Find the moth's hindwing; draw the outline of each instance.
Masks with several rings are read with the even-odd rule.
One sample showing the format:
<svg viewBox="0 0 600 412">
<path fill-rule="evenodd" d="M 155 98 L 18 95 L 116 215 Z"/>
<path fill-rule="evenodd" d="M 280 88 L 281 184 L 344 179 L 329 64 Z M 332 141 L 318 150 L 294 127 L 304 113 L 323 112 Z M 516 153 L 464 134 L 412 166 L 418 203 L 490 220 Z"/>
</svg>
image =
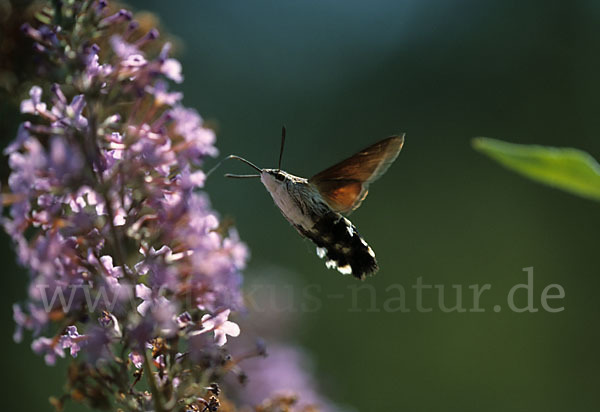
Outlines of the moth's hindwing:
<svg viewBox="0 0 600 412">
<path fill-rule="evenodd" d="M 376 261 L 374 252 L 360 235 L 352 223 L 347 219 L 338 213 L 332 211 L 327 213 L 318 220 L 311 230 L 308 231 L 298 228 L 302 233 L 316 244 L 318 256 L 326 259 L 326 266 L 329 268 L 334 268 L 343 274 L 351 274 L 359 279 L 363 279 L 368 275 L 372 275 L 379 269 Z"/>
</svg>

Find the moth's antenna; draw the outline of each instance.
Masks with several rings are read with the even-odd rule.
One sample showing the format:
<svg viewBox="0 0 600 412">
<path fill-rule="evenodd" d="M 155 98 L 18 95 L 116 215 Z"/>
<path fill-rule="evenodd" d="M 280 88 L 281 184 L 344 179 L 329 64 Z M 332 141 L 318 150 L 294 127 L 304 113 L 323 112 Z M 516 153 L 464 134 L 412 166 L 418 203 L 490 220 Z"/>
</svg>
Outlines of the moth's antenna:
<svg viewBox="0 0 600 412">
<path fill-rule="evenodd" d="M 220 161 L 212 168 L 207 172 L 206 177 L 210 176 L 225 160 L 234 159 L 240 160 L 241 161 L 247 164 L 256 170 L 262 173 L 262 169 L 261 169 L 249 161 L 241 157 L 234 155 L 229 155 Z"/>
<path fill-rule="evenodd" d="M 231 159 L 236 159 L 241 161 L 247 164 L 256 170 L 260 173 L 262 173 L 262 169 L 258 167 L 249 161 L 241 157 L 234 155 L 230 155 L 224 160 Z"/>
<path fill-rule="evenodd" d="M 245 175 L 229 174 L 230 173 L 226 174 L 223 176 L 230 178 L 259 178 L 262 176 L 260 175 Z"/>
<path fill-rule="evenodd" d="M 278 165 L 278 170 L 281 170 L 281 167 L 282 157 L 284 149 L 286 133 L 286 129 L 285 126 L 282 126 L 282 134 L 281 143 L 279 160 Z"/>
</svg>

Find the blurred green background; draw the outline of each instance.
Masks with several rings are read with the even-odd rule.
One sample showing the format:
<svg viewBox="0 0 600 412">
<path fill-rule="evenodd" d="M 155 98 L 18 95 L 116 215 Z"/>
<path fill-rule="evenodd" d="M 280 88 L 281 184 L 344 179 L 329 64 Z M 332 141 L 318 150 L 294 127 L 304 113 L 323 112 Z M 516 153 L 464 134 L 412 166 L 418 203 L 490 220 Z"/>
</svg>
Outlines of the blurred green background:
<svg viewBox="0 0 600 412">
<path fill-rule="evenodd" d="M 376 252 L 382 270 L 365 284 L 374 286 L 377 311 L 371 311 L 367 293 L 360 295 L 357 312 L 350 311 L 355 280 L 325 269 L 310 243 L 303 241 L 281 216 L 259 181 L 228 180 L 215 173 L 206 184 L 214 206 L 224 216 L 233 217 L 243 239 L 253 251 L 247 278 L 251 281 L 269 263 L 297 273 L 297 290 L 314 283 L 321 287 L 322 310 L 300 314 L 302 322 L 292 336 L 315 356 L 319 386 L 334 401 L 362 411 L 406 410 L 411 411 L 542 411 L 595 410 L 600 406 L 598 367 L 600 363 L 598 237 L 600 205 L 534 183 L 505 170 L 471 148 L 470 138 L 485 135 L 515 142 L 580 147 L 600 159 L 600 4 L 595 1 L 440 0 L 364 1 L 305 0 L 301 1 L 137 1 L 130 3 L 158 14 L 165 28 L 183 41 L 180 57 L 184 70 L 184 101 L 217 126 L 221 154 L 237 153 L 264 167 L 276 167 L 281 124 L 287 125 L 288 137 L 283 169 L 307 177 L 387 135 L 406 131 L 406 144 L 395 165 L 373 186 L 366 202 L 350 217 Z M 17 267 L 6 235 L 1 236 L 4 277 L 0 312 L 3 331 L 3 410 L 50 410 L 46 398 L 62 389 L 63 367 L 48 368 L 29 348 L 29 341 L 14 345 L 11 303 L 25 299 L 27 275 Z M 535 267 L 534 295 L 537 308 L 542 289 L 552 282 L 564 286 L 563 313 L 512 313 L 505 308 L 508 289 L 527 278 L 521 268 Z M 420 276 L 424 283 L 446 285 L 449 305 L 454 299 L 450 286 L 463 285 L 465 306 L 470 306 L 469 284 L 492 284 L 480 302 L 486 313 L 444 313 L 437 308 L 437 294 L 426 292 L 425 304 L 436 308 L 430 313 L 417 313 L 412 286 Z M 391 284 L 402 284 L 407 290 L 408 314 L 382 311 Z M 16 131 L 17 122 L 3 109 L 3 130 Z M 223 168 L 231 172 L 247 171 L 243 166 L 231 162 Z M 498 303 L 505 309 L 498 314 L 491 309 Z M 13 136 L 2 136 L 4 144 Z"/>
</svg>

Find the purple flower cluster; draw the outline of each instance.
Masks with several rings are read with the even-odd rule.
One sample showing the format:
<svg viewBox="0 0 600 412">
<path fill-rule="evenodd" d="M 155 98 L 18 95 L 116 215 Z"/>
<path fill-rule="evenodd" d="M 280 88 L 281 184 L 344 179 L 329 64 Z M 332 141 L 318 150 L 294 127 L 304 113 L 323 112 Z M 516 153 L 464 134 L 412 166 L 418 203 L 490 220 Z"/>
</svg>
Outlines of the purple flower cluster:
<svg viewBox="0 0 600 412">
<path fill-rule="evenodd" d="M 266 410 L 280 410 L 279 408 L 287 407 L 290 412 L 297 411 L 311 411 L 318 410 L 324 412 L 340 412 L 341 410 L 320 395 L 314 378 L 312 374 L 312 365 L 310 357 L 298 347 L 282 344 L 270 344 L 268 350 L 268 359 L 251 358 L 244 362 L 244 370 L 250 377 L 247 384 L 243 387 L 239 396 L 251 404 L 259 405 Z"/>
<path fill-rule="evenodd" d="M 223 230 L 202 189 L 205 178 L 200 166 L 204 158 L 217 155 L 214 132 L 206 127 L 197 112 L 181 105 L 182 93 L 169 91 L 170 82 L 182 83 L 181 64 L 169 56 L 170 45 L 165 43 L 154 57 L 144 50 L 159 40 L 155 28 L 138 36 L 138 25 L 127 10 L 109 13 L 105 0 L 69 3 L 45 14 L 64 12 L 75 20 L 73 32 L 57 26 L 26 27 L 22 29 L 34 42 L 34 48 L 47 57 L 45 64 L 68 68 L 68 73 L 49 87 L 33 86 L 20 108 L 27 120 L 21 125 L 16 138 L 5 150 L 10 166 L 10 209 L 2 224 L 14 242 L 19 262 L 28 268 L 31 277 L 27 303 L 14 306 L 15 340 L 21 341 L 24 328 L 34 334 L 32 349 L 51 364 L 68 353 L 92 368 L 102 368 L 101 374 L 80 367 L 79 373 L 124 385 L 117 372 L 140 377 L 143 369 L 152 393 L 136 392 L 133 385 L 119 389 L 128 410 L 172 410 L 173 403 L 184 398 L 189 405 L 210 403 L 211 390 L 196 385 L 198 376 L 211 379 L 227 364 L 223 353 L 216 349 L 240 333 L 239 327 L 227 318 L 242 307 L 240 270 L 244 268 L 248 253 L 235 232 Z M 208 352 L 212 358 L 199 369 L 190 360 L 205 359 Z M 76 389 L 77 380 L 69 383 Z"/>
<path fill-rule="evenodd" d="M 241 272 L 248 258 L 248 251 L 234 230 L 222 226 L 203 189 L 205 178 L 201 162 L 217 155 L 215 136 L 195 110 L 182 106 L 182 93 L 169 88 L 183 81 L 181 63 L 169 56 L 171 45 L 160 41 L 156 28 L 143 29 L 128 10 L 112 10 L 105 0 L 73 0 L 42 8 L 39 26 L 23 25 L 22 32 L 31 39 L 39 58 L 39 77 L 20 107 L 24 119 L 13 142 L 4 150 L 10 164 L 9 192 L 2 195 L 2 204 L 10 206 L 0 221 L 14 243 L 18 260 L 30 273 L 27 301 L 14 305 L 15 341 L 22 341 L 25 329 L 33 334 L 32 349 L 51 366 L 60 358 L 70 359 L 66 394 L 51 401 L 58 410 L 71 398 L 99 409 L 137 411 L 236 411 L 232 400 L 261 412 L 296 411 L 337 410 L 320 395 L 307 369 L 310 360 L 297 348 L 278 343 L 269 348 L 270 358 L 265 360 L 264 346 L 248 351 L 251 324 L 239 340 L 240 327 L 229 318 L 243 308 Z M 274 325 L 263 313 L 259 322 L 272 329 Z M 243 355 L 230 354 L 231 339 Z M 237 384 L 247 379 L 242 367 L 250 374 L 248 384 L 243 389 Z"/>
</svg>

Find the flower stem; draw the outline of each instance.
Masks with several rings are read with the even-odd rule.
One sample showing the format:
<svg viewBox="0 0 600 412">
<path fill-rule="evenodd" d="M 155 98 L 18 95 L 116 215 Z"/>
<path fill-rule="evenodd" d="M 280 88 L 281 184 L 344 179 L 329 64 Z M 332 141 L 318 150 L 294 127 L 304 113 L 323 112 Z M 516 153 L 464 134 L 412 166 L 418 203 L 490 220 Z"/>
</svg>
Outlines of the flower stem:
<svg viewBox="0 0 600 412">
<path fill-rule="evenodd" d="M 102 174 L 102 171 L 99 166 L 99 157 L 100 149 L 98 146 L 97 125 L 97 121 L 94 109 L 91 103 L 88 108 L 89 112 L 89 131 L 87 144 L 84 148 L 84 152 L 87 158 L 89 166 L 92 168 L 92 172 L 94 175 L 94 164 L 98 169 L 95 174 L 99 185 L 101 189 L 101 193 L 106 206 L 106 210 L 112 239 L 113 246 L 116 256 L 118 265 L 122 266 L 124 274 L 130 278 L 126 265 L 126 254 L 120 236 L 114 223 L 115 214 L 105 181 Z"/>
<path fill-rule="evenodd" d="M 160 392 L 153 375 L 151 367 L 152 366 L 149 353 L 147 350 L 144 350 L 144 366 L 145 372 L 150 389 L 152 394 L 152 397 L 156 412 L 167 412 L 163 405 Z"/>
</svg>

